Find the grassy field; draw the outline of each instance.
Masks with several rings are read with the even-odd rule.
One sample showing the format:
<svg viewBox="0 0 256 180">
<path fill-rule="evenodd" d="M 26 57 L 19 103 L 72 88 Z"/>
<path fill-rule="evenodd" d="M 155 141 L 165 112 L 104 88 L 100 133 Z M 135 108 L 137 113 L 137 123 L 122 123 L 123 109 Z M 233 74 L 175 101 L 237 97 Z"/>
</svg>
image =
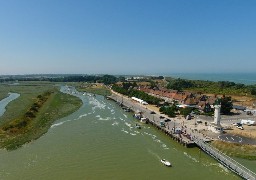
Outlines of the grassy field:
<svg viewBox="0 0 256 180">
<path fill-rule="evenodd" d="M 5 98 L 8 97 L 8 92 L 4 92 L 3 90 L 0 90 L 0 101 Z"/>
<path fill-rule="evenodd" d="M 256 146 L 250 145 L 246 145 L 234 143 L 230 143 L 221 141 L 213 141 L 211 144 L 218 149 L 226 154 L 230 156 L 237 157 L 250 160 L 256 160 Z"/>
<path fill-rule="evenodd" d="M 20 85 L 13 86 L 7 85 L 0 85 L 0 94 L 5 94 L 9 92 L 19 93 L 20 97 L 13 101 L 8 104 L 6 113 L 2 116 L 0 118 L 0 125 L 7 122 L 17 118 L 19 117 L 26 112 L 29 107 L 33 104 L 36 97 L 44 92 L 48 90 L 54 90 L 55 87 L 51 83 L 47 83 L 43 82 L 44 83 L 36 82 L 21 82 Z"/>
<path fill-rule="evenodd" d="M 22 83 L 17 86 L 10 86 L 4 85 L 3 89 L 7 89 L 8 92 L 16 92 L 22 95 L 7 106 L 7 110 L 4 115 L 0 117 L 0 147 L 5 148 L 8 150 L 16 149 L 25 143 L 34 140 L 38 138 L 46 132 L 54 121 L 71 113 L 78 109 L 82 104 L 81 100 L 79 98 L 66 94 L 61 93 L 56 86 L 50 83 L 31 82 L 33 83 Z"/>
<path fill-rule="evenodd" d="M 77 84 L 76 85 L 76 89 L 81 92 L 85 92 L 101 95 L 106 96 L 111 95 L 111 94 L 110 90 L 105 87 L 104 85 L 96 83 L 92 84 L 84 83 L 79 83 Z"/>
</svg>

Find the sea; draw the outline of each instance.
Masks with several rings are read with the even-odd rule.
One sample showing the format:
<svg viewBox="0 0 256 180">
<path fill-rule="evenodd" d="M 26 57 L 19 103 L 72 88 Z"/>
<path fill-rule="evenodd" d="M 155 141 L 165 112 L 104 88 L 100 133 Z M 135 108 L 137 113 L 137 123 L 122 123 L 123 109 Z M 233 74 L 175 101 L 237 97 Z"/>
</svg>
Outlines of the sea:
<svg viewBox="0 0 256 180">
<path fill-rule="evenodd" d="M 201 80 L 216 81 L 214 82 L 221 81 L 227 81 L 244 84 L 247 85 L 256 85 L 256 73 L 169 73 L 171 74 L 166 74 L 165 76 L 177 78 L 187 79 L 192 80 Z"/>
</svg>

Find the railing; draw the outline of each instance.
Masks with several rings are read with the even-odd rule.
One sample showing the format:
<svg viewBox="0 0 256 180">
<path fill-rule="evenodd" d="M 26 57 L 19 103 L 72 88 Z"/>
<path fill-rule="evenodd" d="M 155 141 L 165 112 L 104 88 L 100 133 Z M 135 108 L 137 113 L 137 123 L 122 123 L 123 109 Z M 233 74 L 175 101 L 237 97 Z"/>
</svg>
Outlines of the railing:
<svg viewBox="0 0 256 180">
<path fill-rule="evenodd" d="M 191 132 L 191 134 L 193 137 L 193 141 L 203 150 L 208 154 L 210 155 L 226 167 L 232 171 L 237 174 L 241 177 L 248 180 L 256 180 L 256 174 L 236 161 L 220 151 L 209 144 L 203 141 L 203 137 L 199 137 L 198 134 Z M 123 103 L 129 105 L 126 101 L 123 101 Z"/>
<path fill-rule="evenodd" d="M 240 176 L 245 179 L 252 180 L 256 180 L 256 174 L 236 161 L 220 151 L 215 148 L 209 144 L 198 138 L 195 138 L 194 141 L 200 148 L 213 157 L 225 166 Z"/>
</svg>

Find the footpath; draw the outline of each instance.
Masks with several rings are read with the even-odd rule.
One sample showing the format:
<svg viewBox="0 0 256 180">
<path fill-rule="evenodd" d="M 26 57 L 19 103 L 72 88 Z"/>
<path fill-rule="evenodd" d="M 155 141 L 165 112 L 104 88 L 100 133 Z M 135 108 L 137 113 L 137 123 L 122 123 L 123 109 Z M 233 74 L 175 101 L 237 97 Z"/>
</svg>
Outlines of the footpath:
<svg viewBox="0 0 256 180">
<path fill-rule="evenodd" d="M 174 140 L 180 143 L 186 147 L 192 147 L 197 146 L 222 164 L 229 169 L 244 179 L 252 180 L 256 180 L 256 174 L 231 158 L 213 147 L 207 142 L 208 142 L 214 139 L 207 136 L 208 135 L 204 134 L 207 127 L 202 124 L 197 124 L 196 120 L 186 120 L 180 116 L 174 118 L 170 118 L 162 114 L 150 105 L 143 105 L 121 94 L 112 91 L 112 95 L 108 97 L 117 102 L 121 105 L 131 109 L 136 113 L 141 113 L 143 117 L 148 119 L 148 122 L 169 136 Z"/>
</svg>

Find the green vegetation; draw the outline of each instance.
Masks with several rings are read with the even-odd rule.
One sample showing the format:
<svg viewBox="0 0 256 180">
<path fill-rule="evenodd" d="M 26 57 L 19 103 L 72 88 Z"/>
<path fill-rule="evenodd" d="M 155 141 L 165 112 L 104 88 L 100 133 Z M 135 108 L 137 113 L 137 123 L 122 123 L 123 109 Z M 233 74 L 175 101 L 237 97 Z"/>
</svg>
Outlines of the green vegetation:
<svg viewBox="0 0 256 180">
<path fill-rule="evenodd" d="M 191 81 L 190 80 L 180 79 L 174 79 L 170 81 L 169 82 L 167 86 L 168 89 L 172 89 L 180 91 L 187 88 L 193 87 L 193 85 Z"/>
<path fill-rule="evenodd" d="M 135 86 L 136 88 L 136 83 L 123 83 L 122 87 L 121 87 L 117 85 L 116 84 L 112 86 L 112 89 L 115 91 L 124 95 L 126 95 L 130 97 L 136 97 L 145 101 L 151 104 L 153 104 L 158 105 L 161 100 L 160 99 L 153 96 L 149 95 L 146 93 L 145 92 L 134 89 Z"/>
<path fill-rule="evenodd" d="M 7 110 L 5 114 L 0 118 L 0 147 L 5 148 L 9 150 L 15 149 L 23 145 L 24 143 L 29 142 L 38 138 L 43 134 L 47 132 L 51 125 L 54 121 L 71 113 L 78 109 L 82 104 L 81 100 L 76 97 L 66 94 L 61 93 L 59 90 L 50 83 L 22 83 L 21 85 L 15 86 L 9 86 L 2 87 L 21 94 L 19 98 L 13 101 L 7 106 Z"/>
<path fill-rule="evenodd" d="M 243 84 L 226 81 L 213 82 L 213 81 L 193 80 L 188 80 L 177 78 L 179 79 L 169 78 L 165 78 L 167 79 L 169 83 L 168 82 L 167 88 L 181 91 L 184 90 L 192 91 L 204 93 L 220 94 L 237 95 L 256 95 L 256 85 L 245 85 Z"/>
<path fill-rule="evenodd" d="M 106 84 L 110 84 L 115 83 L 120 80 L 119 79 L 118 77 L 111 75 L 101 75 L 103 76 L 98 75 L 92 76 L 94 75 L 60 75 L 56 76 L 52 75 L 45 75 L 41 77 L 39 77 L 31 75 L 21 76 L 23 75 L 18 75 L 16 76 L 11 76 L 7 78 L 4 78 L 0 79 L 0 82 L 6 82 L 25 81 L 38 81 L 43 82 L 41 81 L 48 82 L 86 82 L 93 83 L 100 82 Z M 119 77 L 122 79 L 123 79 L 123 77 Z"/>
<path fill-rule="evenodd" d="M 180 114 L 184 116 L 186 119 L 187 115 L 189 115 L 194 109 L 195 108 L 188 107 L 186 108 L 180 108 Z"/>
<path fill-rule="evenodd" d="M 230 112 L 233 108 L 233 106 L 232 102 L 231 97 L 228 97 L 224 96 L 220 99 L 221 107 L 221 113 L 224 114 L 230 114 Z"/>
<path fill-rule="evenodd" d="M 211 143 L 212 145 L 224 153 L 230 156 L 246 159 L 251 160 L 256 160 L 256 153 L 255 155 L 256 150 L 256 146 L 242 144 L 234 143 L 230 143 L 216 140 Z"/>
<path fill-rule="evenodd" d="M 5 98 L 8 97 L 8 93 L 6 93 L 0 92 L 0 101 Z"/>
<path fill-rule="evenodd" d="M 21 132 L 27 129 L 27 126 L 29 126 L 38 113 L 38 112 L 40 109 L 49 98 L 52 92 L 50 92 L 48 91 L 41 95 L 38 95 L 35 101 L 32 105 L 26 112 L 23 116 L 19 118 L 5 124 L 1 127 L 3 131 L 13 134 L 22 133 L 24 132 Z"/>
<path fill-rule="evenodd" d="M 163 106 L 159 108 L 159 110 L 160 112 L 165 114 L 169 116 L 170 117 L 176 117 L 176 115 L 177 107 L 173 105 L 174 106 Z"/>
<path fill-rule="evenodd" d="M 18 118 L 22 115 L 26 113 L 26 112 L 29 108 L 33 104 L 35 99 L 37 96 L 42 94 L 47 91 L 51 91 L 54 90 L 53 84 L 48 82 L 21 82 L 20 85 L 11 86 L 9 85 L 0 85 L 0 94 L 2 93 L 6 93 L 10 92 L 19 93 L 20 97 L 10 102 L 6 108 L 6 111 L 3 116 L 0 116 L 0 125 Z"/>
<path fill-rule="evenodd" d="M 111 95 L 111 91 L 102 84 L 93 84 L 83 83 L 81 84 L 77 84 L 75 85 L 77 90 L 81 92 L 86 92 L 100 95 L 104 96 L 108 96 Z"/>
</svg>

